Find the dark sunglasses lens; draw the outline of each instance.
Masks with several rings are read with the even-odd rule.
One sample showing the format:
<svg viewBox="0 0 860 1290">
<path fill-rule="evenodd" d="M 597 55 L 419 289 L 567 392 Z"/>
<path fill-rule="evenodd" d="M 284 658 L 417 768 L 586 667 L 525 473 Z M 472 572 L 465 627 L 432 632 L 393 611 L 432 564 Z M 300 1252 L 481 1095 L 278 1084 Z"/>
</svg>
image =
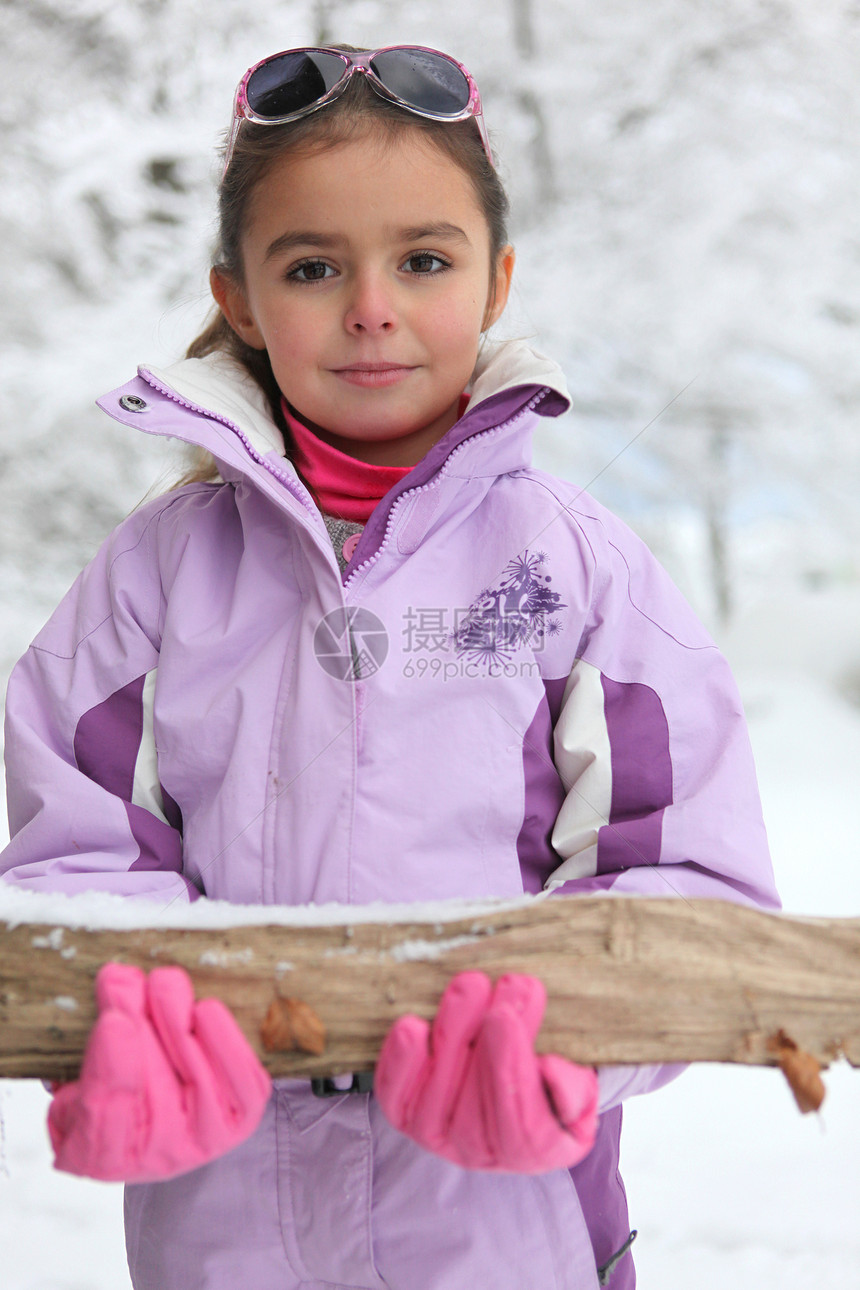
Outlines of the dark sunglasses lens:
<svg viewBox="0 0 860 1290">
<path fill-rule="evenodd" d="M 436 114 L 456 116 L 467 107 L 470 96 L 468 81 L 458 67 L 448 59 L 438 54 L 417 49 L 398 49 L 381 52 L 374 57 L 371 63 L 372 70 L 392 93 L 413 107 Z"/>
<path fill-rule="evenodd" d="M 289 52 L 266 62 L 253 73 L 246 86 L 246 95 L 249 106 L 259 117 L 274 118 L 285 116 L 309 106 L 329 91 L 344 76 L 345 62 L 335 55 L 321 52 Z"/>
</svg>

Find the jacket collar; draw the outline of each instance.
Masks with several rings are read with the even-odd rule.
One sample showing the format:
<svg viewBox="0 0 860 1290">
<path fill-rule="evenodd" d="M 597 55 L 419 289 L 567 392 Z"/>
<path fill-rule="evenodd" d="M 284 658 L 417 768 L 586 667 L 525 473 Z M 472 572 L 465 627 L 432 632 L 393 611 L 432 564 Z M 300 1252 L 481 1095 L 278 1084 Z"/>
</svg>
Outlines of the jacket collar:
<svg viewBox="0 0 860 1290">
<path fill-rule="evenodd" d="M 571 401 L 564 376 L 558 364 L 538 352 L 523 340 L 514 339 L 500 342 L 486 342 L 481 351 L 472 377 L 470 410 L 484 401 L 521 387 L 546 388 L 549 392 L 541 407 L 541 415 L 559 415 L 570 407 Z"/>
<path fill-rule="evenodd" d="M 471 400 L 466 414 L 431 451 L 440 461 L 468 437 L 498 422 L 498 412 L 508 415 L 541 391 L 546 391 L 536 409 L 541 415 L 556 416 L 568 409 L 570 400 L 561 369 L 520 339 L 484 344 L 470 384 Z M 284 449 L 283 437 L 271 418 L 266 397 L 246 370 L 227 354 L 214 353 L 202 358 L 186 359 L 164 368 L 142 364 L 138 373 L 150 385 L 171 391 L 187 404 L 237 425 L 262 458 L 272 452 L 282 456 Z"/>
</svg>

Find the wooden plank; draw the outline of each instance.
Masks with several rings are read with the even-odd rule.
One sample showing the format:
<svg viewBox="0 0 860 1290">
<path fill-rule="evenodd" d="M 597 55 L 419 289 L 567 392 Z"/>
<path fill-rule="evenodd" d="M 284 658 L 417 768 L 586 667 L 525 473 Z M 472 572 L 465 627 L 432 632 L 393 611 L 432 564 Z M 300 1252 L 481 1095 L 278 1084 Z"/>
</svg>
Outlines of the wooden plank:
<svg viewBox="0 0 860 1290">
<path fill-rule="evenodd" d="M 76 1073 L 95 1013 L 92 982 L 100 965 L 112 959 L 141 965 L 180 964 L 191 974 L 199 997 L 215 994 L 229 1006 L 272 1075 L 301 1077 L 372 1068 L 382 1040 L 393 1019 L 409 1011 L 431 1018 L 446 982 L 459 970 L 480 968 L 494 978 L 508 971 L 532 972 L 546 982 L 549 1004 L 538 1047 L 589 1064 L 695 1061 L 777 1064 L 772 1040 L 781 1030 L 825 1066 L 840 1055 L 860 1066 L 860 919 L 812 919 L 769 914 L 722 902 L 594 897 L 556 897 L 440 923 L 346 923 L 335 926 L 240 926 L 224 930 L 168 929 L 93 931 L 33 924 L 0 925 L 0 1077 L 70 1078 Z M 259 1026 L 276 994 L 305 1001 L 325 1024 L 326 1040 L 322 1054 L 264 1052 Z"/>
</svg>

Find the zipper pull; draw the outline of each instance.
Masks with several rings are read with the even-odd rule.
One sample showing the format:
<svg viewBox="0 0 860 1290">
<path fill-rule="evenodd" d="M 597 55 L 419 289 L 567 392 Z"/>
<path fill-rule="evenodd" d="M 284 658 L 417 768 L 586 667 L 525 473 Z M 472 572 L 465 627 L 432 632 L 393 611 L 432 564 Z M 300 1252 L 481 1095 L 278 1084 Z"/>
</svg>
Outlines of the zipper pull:
<svg viewBox="0 0 860 1290">
<path fill-rule="evenodd" d="M 604 1287 L 608 1284 L 611 1276 L 617 1265 L 630 1249 L 638 1234 L 637 1230 L 633 1230 L 620 1248 L 604 1265 L 597 1269 L 599 1286 Z"/>
</svg>

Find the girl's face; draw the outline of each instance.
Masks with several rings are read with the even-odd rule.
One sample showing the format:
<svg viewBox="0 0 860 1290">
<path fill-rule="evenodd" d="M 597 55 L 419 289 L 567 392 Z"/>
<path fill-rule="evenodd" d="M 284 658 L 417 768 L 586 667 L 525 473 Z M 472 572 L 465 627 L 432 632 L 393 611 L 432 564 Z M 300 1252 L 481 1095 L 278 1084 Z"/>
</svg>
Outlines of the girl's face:
<svg viewBox="0 0 860 1290">
<path fill-rule="evenodd" d="M 242 287 L 213 270 L 212 291 L 231 325 L 249 345 L 267 349 L 277 383 L 290 404 L 327 441 L 356 458 L 381 464 L 412 465 L 456 422 L 460 397 L 474 369 L 482 330 L 496 320 L 506 303 L 515 256 L 507 246 L 491 270 L 489 230 L 469 178 L 456 164 L 415 131 L 407 130 L 389 141 L 365 136 L 326 151 L 281 159 L 256 189 L 242 246 L 245 281 Z"/>
</svg>

